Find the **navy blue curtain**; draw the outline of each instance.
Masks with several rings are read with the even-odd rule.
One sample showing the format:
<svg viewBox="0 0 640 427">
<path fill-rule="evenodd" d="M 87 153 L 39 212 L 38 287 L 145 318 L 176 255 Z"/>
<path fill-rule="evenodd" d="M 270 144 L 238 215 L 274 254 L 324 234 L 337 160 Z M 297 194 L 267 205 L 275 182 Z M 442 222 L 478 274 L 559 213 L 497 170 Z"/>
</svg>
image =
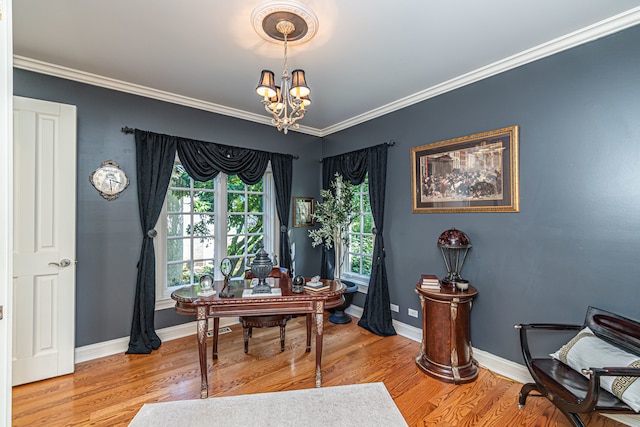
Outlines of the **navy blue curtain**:
<svg viewBox="0 0 640 427">
<path fill-rule="evenodd" d="M 142 246 L 139 259 L 133 315 L 129 346 L 127 352 L 131 354 L 147 354 L 160 347 L 161 341 L 155 331 L 154 323 L 155 307 L 155 287 L 156 281 L 155 270 L 155 254 L 153 238 L 156 234 L 154 228 L 160 214 L 170 179 L 175 158 L 177 141 L 175 137 L 143 131 L 135 130 L 137 187 L 140 219 L 143 233 Z"/>
<path fill-rule="evenodd" d="M 291 276 L 293 276 L 291 251 L 288 229 L 291 202 L 292 184 L 292 156 L 285 154 L 279 154 L 271 153 L 271 162 L 276 192 L 276 207 L 280 221 L 280 242 L 279 246 L 280 266 L 288 269 Z"/>
<path fill-rule="evenodd" d="M 387 143 L 372 148 L 367 151 L 367 162 L 369 166 L 369 196 L 375 226 L 373 260 L 368 292 L 365 301 L 363 313 L 358 325 L 381 336 L 397 335 L 392 323 L 385 258 L 385 250 L 383 236 L 386 179 L 387 151 Z"/>
<path fill-rule="evenodd" d="M 194 179 L 200 181 L 207 181 L 215 177 L 221 172 L 231 175 L 238 175 L 242 181 L 249 185 L 259 183 L 271 159 L 275 185 L 277 209 L 281 224 L 280 251 L 281 266 L 291 268 L 291 253 L 288 231 L 289 207 L 291 203 L 292 171 L 293 155 L 273 153 L 194 140 L 144 131 L 135 129 L 137 180 L 140 216 L 143 233 L 143 240 L 138 269 L 134 310 L 129 347 L 126 353 L 147 354 L 159 347 L 161 342 L 155 331 L 154 321 L 155 305 L 155 254 L 153 238 L 156 234 L 153 228 L 157 222 L 165 198 L 177 152 L 181 162 L 188 174 Z"/>
<path fill-rule="evenodd" d="M 323 159 L 323 188 L 328 190 L 336 172 L 355 185 L 362 183 L 367 173 L 369 177 L 369 193 L 375 228 L 373 262 L 368 291 L 365 301 L 363 314 L 358 325 L 378 335 L 384 336 L 397 335 L 392 323 L 385 259 L 384 241 L 382 234 L 384 222 L 384 210 L 386 187 L 387 156 L 388 144 L 384 143 L 376 146 Z M 323 247 L 321 271 L 322 277 L 333 277 L 334 261 L 333 249 L 328 251 Z"/>
</svg>

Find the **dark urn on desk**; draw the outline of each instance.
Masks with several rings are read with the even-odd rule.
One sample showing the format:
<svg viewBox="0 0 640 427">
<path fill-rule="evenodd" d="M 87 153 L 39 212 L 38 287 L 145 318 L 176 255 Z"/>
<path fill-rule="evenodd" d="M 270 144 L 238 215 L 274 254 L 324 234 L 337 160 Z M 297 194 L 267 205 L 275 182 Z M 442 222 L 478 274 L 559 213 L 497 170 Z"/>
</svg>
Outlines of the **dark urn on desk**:
<svg viewBox="0 0 640 427">
<path fill-rule="evenodd" d="M 268 255 L 262 246 L 256 255 L 250 269 L 258 280 L 258 284 L 253 289 L 253 294 L 262 293 L 271 293 L 271 287 L 267 284 L 265 280 L 271 272 L 273 267 L 273 264 Z"/>
</svg>

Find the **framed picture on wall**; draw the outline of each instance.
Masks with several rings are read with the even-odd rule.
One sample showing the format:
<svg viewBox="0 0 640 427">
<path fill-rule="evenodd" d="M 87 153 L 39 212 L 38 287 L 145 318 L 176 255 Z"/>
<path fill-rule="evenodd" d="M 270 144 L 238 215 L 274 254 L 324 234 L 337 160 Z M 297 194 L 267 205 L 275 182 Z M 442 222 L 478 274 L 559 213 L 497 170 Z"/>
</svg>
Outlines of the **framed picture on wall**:
<svg viewBox="0 0 640 427">
<path fill-rule="evenodd" d="M 314 226 L 314 221 L 312 215 L 314 212 L 314 198 L 306 197 L 294 197 L 294 227 Z"/>
<path fill-rule="evenodd" d="M 508 212 L 519 212 L 518 125 L 424 145 L 411 148 L 412 178 L 412 213 Z"/>
</svg>

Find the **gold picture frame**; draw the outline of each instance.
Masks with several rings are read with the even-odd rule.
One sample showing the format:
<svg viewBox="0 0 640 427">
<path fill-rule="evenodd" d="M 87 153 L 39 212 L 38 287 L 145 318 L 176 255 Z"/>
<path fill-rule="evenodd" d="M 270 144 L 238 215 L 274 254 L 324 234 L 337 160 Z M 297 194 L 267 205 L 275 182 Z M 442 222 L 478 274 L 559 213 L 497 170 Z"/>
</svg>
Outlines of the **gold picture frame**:
<svg viewBox="0 0 640 427">
<path fill-rule="evenodd" d="M 411 148 L 412 190 L 412 213 L 512 212 L 519 212 L 519 127 L 516 125 L 490 131 L 433 143 Z"/>
<path fill-rule="evenodd" d="M 315 224 L 314 220 L 312 216 L 314 212 L 314 198 L 308 197 L 294 197 L 294 227 L 301 227 L 312 226 Z"/>
</svg>

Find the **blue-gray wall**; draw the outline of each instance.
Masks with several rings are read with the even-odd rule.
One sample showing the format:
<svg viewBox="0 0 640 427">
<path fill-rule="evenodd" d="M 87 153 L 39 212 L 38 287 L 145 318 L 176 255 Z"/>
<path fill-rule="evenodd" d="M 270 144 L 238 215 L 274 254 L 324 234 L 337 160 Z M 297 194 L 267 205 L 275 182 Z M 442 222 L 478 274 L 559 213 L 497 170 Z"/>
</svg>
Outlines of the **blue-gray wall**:
<svg viewBox="0 0 640 427">
<path fill-rule="evenodd" d="M 15 70 L 15 94 L 78 105 L 78 225 L 77 346 L 126 336 L 129 332 L 140 236 L 135 179 L 133 136 L 120 133 L 122 125 L 227 144 L 298 154 L 302 157 L 294 163 L 294 196 L 319 196 L 321 158 L 395 139 L 396 145 L 389 149 L 385 237 L 391 301 L 401 307 L 396 319 L 419 328 L 422 320 L 407 316 L 407 308 L 420 309 L 414 287 L 421 273 L 445 274 L 445 268 L 435 240 L 442 231 L 455 226 L 468 234 L 473 245 L 462 275 L 480 290 L 472 311 L 472 340 L 475 347 L 515 361 L 521 361 L 516 333 L 511 329 L 514 323 L 540 321 L 581 322 L 587 305 L 594 305 L 639 319 L 638 282 L 640 275 L 640 189 L 638 168 L 640 158 L 640 27 L 636 27 L 468 86 L 324 138 L 321 146 L 317 138 L 293 133 L 285 136 L 266 126 L 23 71 Z M 504 127 L 520 125 L 520 213 L 411 214 L 410 147 Z M 88 182 L 89 173 L 106 158 L 119 162 L 132 178 L 132 186 L 113 202 L 104 201 Z M 311 248 L 304 228 L 291 229 L 299 273 L 309 275 L 317 273 L 319 252 Z M 165 327 L 183 320 L 168 310 L 157 314 L 157 327 Z M 362 305 L 362 294 L 355 300 Z"/>
<path fill-rule="evenodd" d="M 421 273 L 433 273 L 442 277 L 447 272 L 435 241 L 441 232 L 452 227 L 465 231 L 474 245 L 461 274 L 480 290 L 472 310 L 472 342 L 475 347 L 520 363 L 519 343 L 512 325 L 522 322 L 561 322 L 582 323 L 586 306 L 593 305 L 640 320 L 640 171 L 640 27 L 635 27 L 454 91 L 329 136 L 322 141 L 325 157 L 394 139 L 396 143 L 389 151 L 384 233 L 391 302 L 400 305 L 399 320 L 420 328 L 421 320 L 408 317 L 407 308 L 421 309 L 414 288 Z M 513 125 L 520 125 L 520 213 L 411 214 L 411 147 Z"/>
<path fill-rule="evenodd" d="M 271 127 L 137 96 L 16 69 L 14 73 L 14 91 L 15 95 L 77 105 L 77 232 L 76 347 L 128 336 L 130 331 L 138 260 L 142 236 L 140 225 L 136 184 L 135 148 L 134 137 L 120 132 L 121 127 L 126 126 L 200 140 L 290 154 L 301 156 L 292 163 L 294 176 L 292 196 L 319 197 L 318 176 L 320 172 L 321 142 L 319 138 L 291 132 L 286 136 Z M 129 188 L 113 201 L 104 200 L 89 182 L 89 175 L 102 161 L 113 159 L 125 170 L 131 181 Z M 315 261 L 320 250 L 312 248 L 303 228 L 292 228 L 291 238 L 296 241 L 296 274 L 315 275 L 320 267 Z M 173 309 L 156 312 L 156 327 L 161 328 L 192 320 L 174 313 Z"/>
</svg>

